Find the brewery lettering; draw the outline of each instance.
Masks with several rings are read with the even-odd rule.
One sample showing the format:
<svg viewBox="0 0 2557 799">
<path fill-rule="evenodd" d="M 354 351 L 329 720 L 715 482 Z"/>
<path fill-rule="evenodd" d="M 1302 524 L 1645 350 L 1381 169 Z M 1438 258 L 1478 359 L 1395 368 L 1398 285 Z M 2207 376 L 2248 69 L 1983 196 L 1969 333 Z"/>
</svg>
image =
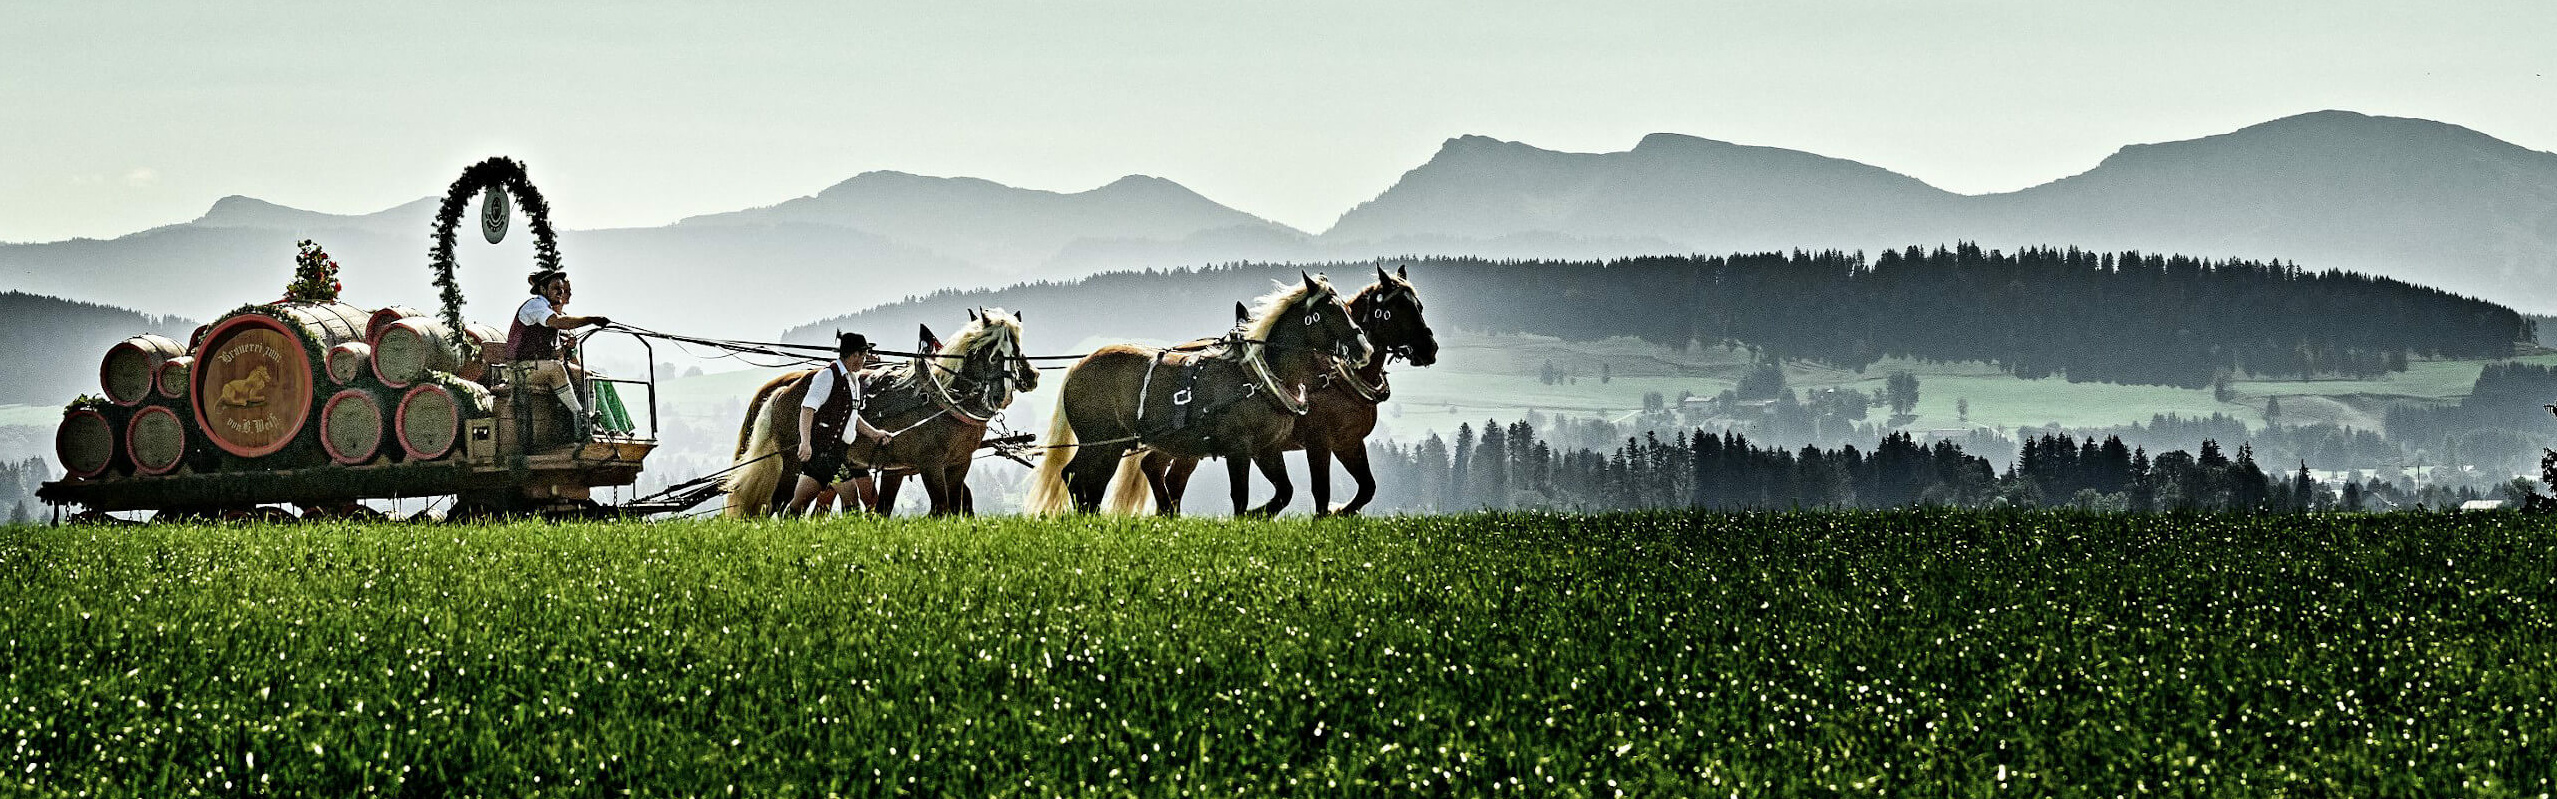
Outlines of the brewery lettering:
<svg viewBox="0 0 2557 799">
<path fill-rule="evenodd" d="M 250 353 L 260 354 L 269 359 L 280 362 L 282 358 L 281 353 L 271 347 L 261 344 L 249 342 L 245 342 L 226 348 L 216 356 L 217 361 L 227 364 L 243 354 Z"/>
</svg>

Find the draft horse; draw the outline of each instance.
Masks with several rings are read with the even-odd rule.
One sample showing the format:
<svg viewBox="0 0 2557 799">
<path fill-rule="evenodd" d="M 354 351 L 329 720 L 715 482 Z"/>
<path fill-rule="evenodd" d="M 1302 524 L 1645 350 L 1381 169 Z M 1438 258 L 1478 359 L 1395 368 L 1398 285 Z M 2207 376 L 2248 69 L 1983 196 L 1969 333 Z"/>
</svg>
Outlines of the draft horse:
<svg viewBox="0 0 2557 799">
<path fill-rule="evenodd" d="M 885 446 L 869 441 L 846 445 L 848 463 L 885 472 L 876 511 L 888 512 L 903 476 L 913 474 L 923 482 L 933 515 L 973 513 L 965 482 L 992 418 L 1011 403 L 1015 393 L 1036 390 L 1040 375 L 1024 356 L 1020 318 L 997 307 L 971 312 L 971 321 L 942 346 L 906 362 L 864 369 L 861 374 L 872 392 L 861 415 L 873 425 L 894 435 Z M 733 517 L 764 516 L 786 506 L 789 488 L 802 467 L 795 454 L 798 442 L 797 415 L 814 369 L 785 374 L 760 387 L 747 409 L 735 455 L 736 471 L 728 477 L 726 515 Z"/>
<path fill-rule="evenodd" d="M 1287 504 L 1292 490 L 1281 455 L 1309 401 L 1308 388 L 1335 357 L 1363 367 L 1374 351 L 1328 279 L 1301 273 L 1302 283 L 1283 286 L 1258 300 L 1258 309 L 1229 337 L 1203 350 L 1153 348 L 1131 344 L 1106 345 L 1075 364 L 1066 375 L 1046 442 L 1049 447 L 1034 476 L 1028 508 L 1034 513 L 1096 512 L 1116 479 L 1122 495 L 1144 490 L 1138 460 L 1127 455 L 1139 445 L 1180 458 L 1227 458 L 1238 514 L 1272 515 Z M 1248 509 L 1247 468 L 1257 466 L 1277 492 L 1268 504 Z"/>
<path fill-rule="evenodd" d="M 1390 275 L 1378 266 L 1376 282 L 1360 290 L 1348 303 L 1350 314 L 1383 356 L 1358 367 L 1336 358 L 1310 395 L 1307 412 L 1295 422 L 1293 436 L 1285 448 L 1305 450 L 1313 501 L 1319 515 L 1354 515 L 1373 499 L 1377 484 L 1368 464 L 1365 440 L 1375 429 L 1380 404 L 1391 396 L 1385 367 L 1398 356 L 1421 368 L 1435 363 L 1439 346 L 1423 315 L 1423 305 L 1403 266 Z M 1200 461 L 1151 450 L 1142 463 L 1156 509 L 1164 515 L 1178 515 L 1188 480 Z M 1343 506 L 1330 506 L 1330 463 L 1336 457 L 1357 485 L 1353 498 Z"/>
</svg>

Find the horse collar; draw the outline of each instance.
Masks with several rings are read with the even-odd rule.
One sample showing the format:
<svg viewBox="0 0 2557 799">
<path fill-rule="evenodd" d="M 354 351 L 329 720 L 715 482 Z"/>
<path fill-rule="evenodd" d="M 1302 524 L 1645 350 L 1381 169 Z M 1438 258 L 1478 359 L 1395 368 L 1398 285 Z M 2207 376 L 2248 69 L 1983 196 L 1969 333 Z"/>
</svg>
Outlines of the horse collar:
<svg viewBox="0 0 2557 799">
<path fill-rule="evenodd" d="M 1363 401 L 1373 404 L 1381 403 L 1390 397 L 1391 388 L 1384 374 L 1381 370 L 1379 380 L 1373 385 L 1368 385 L 1344 359 L 1333 359 L 1333 371 L 1338 380 L 1347 385 L 1352 393 Z"/>
<path fill-rule="evenodd" d="M 967 410 L 950 392 L 949 388 L 938 377 L 939 365 L 927 358 L 916 371 L 919 377 L 917 389 L 940 408 L 962 422 L 974 426 L 983 426 L 995 414 L 990 411 L 982 415 Z"/>
<path fill-rule="evenodd" d="M 1259 348 L 1248 348 L 1242 360 L 1255 385 L 1273 399 L 1282 409 L 1293 415 L 1302 416 L 1310 411 L 1310 405 L 1302 391 L 1293 396 L 1282 390 L 1277 378 L 1268 365 Z"/>
</svg>

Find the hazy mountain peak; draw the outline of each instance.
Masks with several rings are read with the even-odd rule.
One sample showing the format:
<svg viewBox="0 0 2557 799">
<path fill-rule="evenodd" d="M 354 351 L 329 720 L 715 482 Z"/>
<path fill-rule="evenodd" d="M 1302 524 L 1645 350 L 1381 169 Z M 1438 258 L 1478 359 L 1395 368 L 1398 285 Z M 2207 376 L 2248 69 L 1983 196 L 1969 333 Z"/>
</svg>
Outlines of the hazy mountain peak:
<svg viewBox="0 0 2557 799">
<path fill-rule="evenodd" d="M 1430 163 L 1437 163 L 1456 158 L 1479 156 L 1497 156 L 1523 154 L 1550 154 L 1555 152 L 1523 143 L 1474 134 L 1467 134 L 1446 140 Z"/>
<path fill-rule="evenodd" d="M 825 199 L 838 199 L 861 193 L 907 191 L 974 192 L 1019 191 L 1019 189 L 979 178 L 930 176 L 891 170 L 874 170 L 860 173 L 825 189 L 815 196 Z"/>
<path fill-rule="evenodd" d="M 1633 149 L 1637 152 L 1677 151 L 1737 147 L 1732 143 L 1684 134 L 1665 132 L 1656 132 L 1644 136 Z"/>
<path fill-rule="evenodd" d="M 286 215 L 299 216 L 313 213 L 241 195 L 230 195 L 218 199 L 194 223 L 203 225 L 226 227 L 256 226 Z"/>
<path fill-rule="evenodd" d="M 2344 161 L 2393 162 L 2424 159 L 2455 153 L 2512 157 L 2536 152 L 2465 127 L 2424 119 L 2369 115 L 2345 110 L 2323 110 L 2279 118 L 2225 133 L 2186 140 L 2125 146 L 2106 159 L 2102 166 L 2123 166 L 2164 159 L 2229 158 L 2255 162 L 2336 159 Z"/>
<path fill-rule="evenodd" d="M 1121 177 L 1095 190 L 1102 191 L 1159 190 L 1169 189 L 1187 193 L 1188 189 L 1175 181 L 1150 175 L 1130 174 Z"/>
<path fill-rule="evenodd" d="M 231 195 L 218 199 L 192 224 L 214 228 L 270 228 L 296 230 L 335 227 L 379 228 L 418 225 L 420 219 L 431 219 L 437 203 L 434 198 L 423 198 L 379 211 L 363 214 L 336 214 L 300 209 L 242 195 Z"/>
</svg>

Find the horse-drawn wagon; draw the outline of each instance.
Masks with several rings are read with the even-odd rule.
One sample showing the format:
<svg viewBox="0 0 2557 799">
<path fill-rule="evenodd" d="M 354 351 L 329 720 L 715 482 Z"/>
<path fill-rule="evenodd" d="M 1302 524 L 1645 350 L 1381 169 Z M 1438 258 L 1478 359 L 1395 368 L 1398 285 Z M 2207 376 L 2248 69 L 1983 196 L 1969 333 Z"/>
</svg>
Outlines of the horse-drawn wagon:
<svg viewBox="0 0 2557 799">
<path fill-rule="evenodd" d="M 368 309 L 338 301 L 334 260 L 306 241 L 296 279 L 283 300 L 241 306 L 199 329 L 185 345 L 158 335 L 136 336 L 111 348 L 100 362 L 101 397 L 84 397 L 68 406 L 56 437 L 56 454 L 69 474 L 40 488 L 37 497 L 55 506 L 77 505 L 96 513 L 145 509 L 189 518 L 257 513 L 262 506 L 294 504 L 306 514 L 368 514 L 360 500 L 454 496 L 448 517 L 519 513 L 582 514 L 608 512 L 592 501 L 593 488 L 633 484 L 656 440 L 654 373 L 641 380 L 587 379 L 581 389 L 594 399 L 604 425 L 574 417 L 545 391 L 531 391 L 500 365 L 503 336 L 495 327 L 461 321 L 459 289 L 451 281 L 453 229 L 470 197 L 486 193 L 483 225 L 492 243 L 503 236 L 506 192 L 523 202 L 543 268 L 556 268 L 557 250 L 542 199 L 513 161 L 495 158 L 466 170 L 447 195 L 434 232 L 438 284 L 446 288 L 441 319 L 402 306 Z M 636 429 L 619 402 L 617 384 L 643 392 L 649 410 L 646 433 Z"/>
</svg>

